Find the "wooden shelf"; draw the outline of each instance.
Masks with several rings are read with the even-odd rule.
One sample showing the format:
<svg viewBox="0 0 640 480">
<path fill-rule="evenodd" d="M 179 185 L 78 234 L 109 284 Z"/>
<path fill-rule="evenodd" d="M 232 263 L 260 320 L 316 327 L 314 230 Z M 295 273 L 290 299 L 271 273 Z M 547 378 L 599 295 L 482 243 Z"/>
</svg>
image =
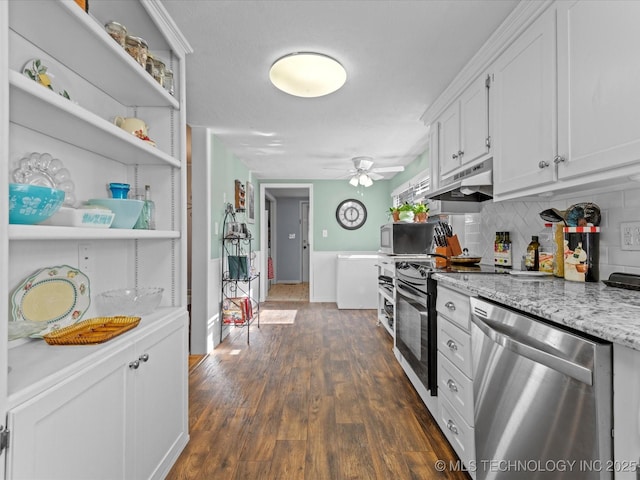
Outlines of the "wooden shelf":
<svg viewBox="0 0 640 480">
<path fill-rule="evenodd" d="M 36 131 L 72 144 L 84 149 L 126 164 L 134 165 L 147 164 L 169 165 L 180 168 L 180 161 L 128 133 L 106 120 L 83 108 L 15 71 L 9 71 L 11 104 L 10 121 Z"/>
</svg>

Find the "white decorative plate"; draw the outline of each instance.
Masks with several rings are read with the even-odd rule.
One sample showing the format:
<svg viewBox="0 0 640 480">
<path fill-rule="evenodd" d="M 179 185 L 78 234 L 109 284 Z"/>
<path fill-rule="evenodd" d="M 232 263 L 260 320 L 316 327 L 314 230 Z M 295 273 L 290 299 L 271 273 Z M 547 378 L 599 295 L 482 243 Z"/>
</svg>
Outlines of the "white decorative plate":
<svg viewBox="0 0 640 480">
<path fill-rule="evenodd" d="M 43 86 L 53 91 L 57 91 L 62 96 L 70 100 L 71 100 L 69 93 L 65 90 L 59 90 L 59 84 L 54 89 L 53 81 L 56 76 L 42 63 L 40 59 L 35 58 L 28 61 L 23 68 L 23 74 Z"/>
<path fill-rule="evenodd" d="M 13 171 L 13 178 L 16 183 L 45 186 L 65 191 L 65 200 L 63 205 L 68 206 L 74 206 L 76 202 L 74 191 L 75 186 L 71 178 L 69 170 L 65 168 L 61 160 L 54 158 L 48 153 L 41 153 L 35 152 L 19 160 L 19 167 Z"/>
<path fill-rule="evenodd" d="M 12 312 L 14 321 L 43 322 L 47 324 L 46 328 L 31 337 L 40 338 L 47 333 L 78 322 L 82 317 L 90 305 L 90 295 L 89 278 L 76 268 L 66 265 L 43 268 L 25 279 L 12 294 Z"/>
</svg>

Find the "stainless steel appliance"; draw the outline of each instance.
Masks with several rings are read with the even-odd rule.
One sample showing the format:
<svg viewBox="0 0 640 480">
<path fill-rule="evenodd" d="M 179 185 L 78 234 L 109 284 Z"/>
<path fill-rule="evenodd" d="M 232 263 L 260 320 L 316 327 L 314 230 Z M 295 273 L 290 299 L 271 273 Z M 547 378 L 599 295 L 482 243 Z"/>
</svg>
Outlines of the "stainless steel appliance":
<svg viewBox="0 0 640 480">
<path fill-rule="evenodd" d="M 396 267 L 396 334 L 395 341 L 397 349 L 410 366 L 426 389 L 430 391 L 431 396 L 437 396 L 436 363 L 437 348 L 436 339 L 436 316 L 435 311 L 436 281 L 431 278 L 431 274 L 435 269 L 431 260 L 427 259 L 423 261 L 417 261 L 397 262 Z"/>
<path fill-rule="evenodd" d="M 408 223 L 401 222 L 387 224 L 380 226 L 380 252 L 391 255 L 425 254 L 431 251 L 433 241 L 435 224 L 431 223 Z"/>
<path fill-rule="evenodd" d="M 476 298 L 471 298 L 472 326 L 472 352 L 475 371 L 473 388 L 475 407 L 476 480 L 493 479 L 599 479 L 612 478 L 611 469 L 605 468 L 612 461 L 612 349 L 609 343 L 580 335 Z"/>
</svg>

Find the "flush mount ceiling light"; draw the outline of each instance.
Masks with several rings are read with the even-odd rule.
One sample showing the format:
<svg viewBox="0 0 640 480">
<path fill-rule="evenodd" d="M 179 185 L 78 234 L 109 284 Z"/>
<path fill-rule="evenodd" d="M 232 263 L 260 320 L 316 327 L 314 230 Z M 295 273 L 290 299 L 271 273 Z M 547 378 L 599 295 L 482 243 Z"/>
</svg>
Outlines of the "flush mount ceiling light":
<svg viewBox="0 0 640 480">
<path fill-rule="evenodd" d="M 300 52 L 286 55 L 277 60 L 272 66 L 269 73 L 271 82 L 279 89 L 291 95 L 310 98 L 323 96 L 334 92 L 343 86 L 346 81 L 346 71 L 342 65 L 334 59 L 323 54 L 310 52 Z"/>
</svg>

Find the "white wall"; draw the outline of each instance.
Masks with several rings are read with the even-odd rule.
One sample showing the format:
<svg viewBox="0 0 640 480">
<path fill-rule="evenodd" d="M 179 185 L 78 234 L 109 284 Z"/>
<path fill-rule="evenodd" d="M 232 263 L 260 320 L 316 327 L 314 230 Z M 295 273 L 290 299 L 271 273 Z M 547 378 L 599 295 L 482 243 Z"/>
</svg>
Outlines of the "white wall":
<svg viewBox="0 0 640 480">
<path fill-rule="evenodd" d="M 520 258 L 524 253 L 532 235 L 536 234 L 543 228 L 544 222 L 538 214 L 543 210 L 551 207 L 563 210 L 576 203 L 591 202 L 600 206 L 602 216 L 600 240 L 600 279 L 606 279 L 612 272 L 623 272 L 640 274 L 640 251 L 622 251 L 621 246 L 620 222 L 640 221 L 640 184 L 627 183 L 614 189 L 585 191 L 581 193 L 555 197 L 549 200 L 540 199 L 486 203 L 480 214 L 467 216 L 469 221 L 465 225 L 465 234 L 472 244 L 476 245 L 483 258 L 483 263 L 493 263 L 493 244 L 496 231 L 510 231 L 514 255 L 514 265 L 518 268 Z"/>
</svg>

